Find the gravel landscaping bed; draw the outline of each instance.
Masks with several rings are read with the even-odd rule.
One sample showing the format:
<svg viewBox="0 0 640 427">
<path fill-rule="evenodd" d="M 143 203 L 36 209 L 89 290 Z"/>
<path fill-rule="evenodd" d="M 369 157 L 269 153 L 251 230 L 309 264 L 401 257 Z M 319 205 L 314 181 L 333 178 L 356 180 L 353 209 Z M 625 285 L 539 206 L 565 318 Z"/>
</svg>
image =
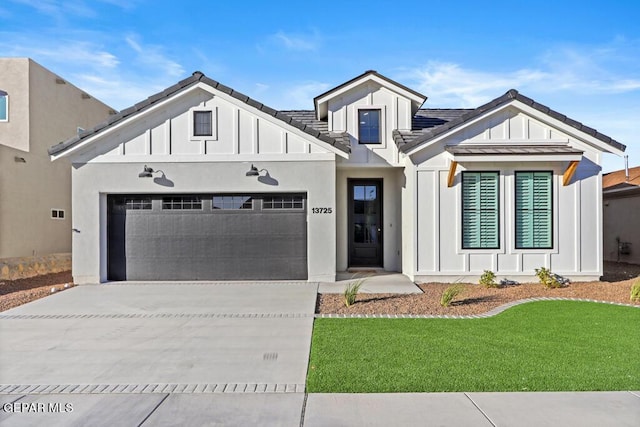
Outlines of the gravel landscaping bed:
<svg viewBox="0 0 640 427">
<path fill-rule="evenodd" d="M 56 292 L 61 291 L 73 286 L 71 272 L 67 271 L 65 272 L 55 273 L 22 279 L 0 281 L 0 312 L 5 311 L 37 299 L 43 298 Z M 56 289 L 53 293 L 51 289 Z"/>
<path fill-rule="evenodd" d="M 418 285 L 424 293 L 407 295 L 393 294 L 359 294 L 356 299 L 356 303 L 349 307 L 345 307 L 342 294 L 320 294 L 317 301 L 316 314 L 404 314 L 427 315 L 469 315 L 485 313 L 494 308 L 513 301 L 535 297 L 574 298 L 630 304 L 630 288 L 636 277 L 640 276 L 640 265 L 605 263 L 605 274 L 602 281 L 569 283 L 565 288 L 549 289 L 538 283 L 531 283 L 495 288 L 486 288 L 477 284 L 465 284 L 463 291 L 449 307 L 441 307 L 440 302 L 441 293 L 452 284 L 428 283 Z M 640 302 L 634 304 L 640 306 Z"/>
</svg>

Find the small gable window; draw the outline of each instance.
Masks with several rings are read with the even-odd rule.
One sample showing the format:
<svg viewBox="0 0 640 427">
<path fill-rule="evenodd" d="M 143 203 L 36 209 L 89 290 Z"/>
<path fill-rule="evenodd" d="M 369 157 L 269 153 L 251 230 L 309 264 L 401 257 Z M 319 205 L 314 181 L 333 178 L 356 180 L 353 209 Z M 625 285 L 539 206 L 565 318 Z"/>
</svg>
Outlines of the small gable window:
<svg viewBox="0 0 640 427">
<path fill-rule="evenodd" d="M 212 111 L 193 111 L 193 136 L 212 136 L 213 134 Z"/>
<path fill-rule="evenodd" d="M 380 124 L 381 120 L 381 109 L 360 109 L 358 112 L 358 139 L 361 144 L 381 144 L 381 128 Z"/>
<path fill-rule="evenodd" d="M 7 93 L 1 90 L 0 91 L 0 121 L 8 121 L 8 97 Z"/>
</svg>

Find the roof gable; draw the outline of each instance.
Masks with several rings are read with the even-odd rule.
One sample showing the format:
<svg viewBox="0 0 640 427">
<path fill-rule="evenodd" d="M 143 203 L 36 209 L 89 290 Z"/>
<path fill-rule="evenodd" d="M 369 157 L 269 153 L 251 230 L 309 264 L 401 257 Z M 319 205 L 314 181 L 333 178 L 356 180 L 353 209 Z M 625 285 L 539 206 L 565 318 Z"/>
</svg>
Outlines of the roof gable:
<svg viewBox="0 0 640 427">
<path fill-rule="evenodd" d="M 326 119 L 328 112 L 328 101 L 341 95 L 357 87 L 372 81 L 377 83 L 386 88 L 398 93 L 411 100 L 413 106 L 413 110 L 417 111 L 420 106 L 426 101 L 427 97 L 414 90 L 407 87 L 373 70 L 370 70 L 315 97 L 314 102 L 316 117 L 319 120 Z"/>
<path fill-rule="evenodd" d="M 309 124 L 296 120 L 289 115 L 269 107 L 204 75 L 203 73 L 196 71 L 190 77 L 183 80 L 112 116 L 106 121 L 97 125 L 92 129 L 85 131 L 74 137 L 49 148 L 49 155 L 56 157 L 62 157 L 75 148 L 101 134 L 149 110 L 160 103 L 176 96 L 194 87 L 200 83 L 203 83 L 242 102 L 247 105 L 275 118 L 323 142 L 328 144 L 345 153 L 350 153 L 350 146 L 344 142 L 349 140 L 342 136 L 320 131 Z"/>
<path fill-rule="evenodd" d="M 500 108 L 518 103 L 523 107 L 528 108 L 538 116 L 542 116 L 559 125 L 565 125 L 575 133 L 578 132 L 598 143 L 601 147 L 601 151 L 608 151 L 607 147 L 611 148 L 613 152 L 624 151 L 626 147 L 622 144 L 605 135 L 546 106 L 538 103 L 515 90 L 511 89 L 503 95 L 473 110 L 467 112 L 439 126 L 425 130 L 421 135 L 410 140 L 405 143 L 403 139 L 398 140 L 401 144 L 399 148 L 401 152 L 410 154 L 438 139 L 456 132 L 470 123 L 476 121 Z"/>
</svg>

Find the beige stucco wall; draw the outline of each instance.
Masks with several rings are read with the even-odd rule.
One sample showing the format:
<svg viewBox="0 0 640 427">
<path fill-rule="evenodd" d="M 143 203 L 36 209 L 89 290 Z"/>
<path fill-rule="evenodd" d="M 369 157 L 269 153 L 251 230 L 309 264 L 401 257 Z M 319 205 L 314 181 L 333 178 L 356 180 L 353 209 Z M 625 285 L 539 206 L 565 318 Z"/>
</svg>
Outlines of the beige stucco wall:
<svg viewBox="0 0 640 427">
<path fill-rule="evenodd" d="M 68 83 L 61 84 L 56 81 L 59 77 L 30 59 L 22 58 L 0 58 L 0 89 L 9 93 L 9 121 L 0 123 L 0 258 L 20 257 L 71 252 L 71 167 L 67 160 L 51 162 L 47 151 L 50 146 L 74 136 L 78 127 L 89 128 L 108 118 L 111 108 L 92 97 L 83 97 L 84 92 Z M 51 218 L 51 209 L 65 210 L 65 218 L 61 220 Z M 26 162 L 16 162 L 15 157 L 23 158 Z"/>
<path fill-rule="evenodd" d="M 617 261 L 638 264 L 640 264 L 640 189 L 634 191 L 625 193 L 630 197 L 622 197 L 622 192 L 619 196 L 604 195 L 603 218 L 603 245 L 604 259 L 607 261 Z M 616 238 L 619 238 L 621 242 L 627 242 L 631 243 L 631 254 L 620 254 L 618 258 L 618 243 Z"/>
</svg>

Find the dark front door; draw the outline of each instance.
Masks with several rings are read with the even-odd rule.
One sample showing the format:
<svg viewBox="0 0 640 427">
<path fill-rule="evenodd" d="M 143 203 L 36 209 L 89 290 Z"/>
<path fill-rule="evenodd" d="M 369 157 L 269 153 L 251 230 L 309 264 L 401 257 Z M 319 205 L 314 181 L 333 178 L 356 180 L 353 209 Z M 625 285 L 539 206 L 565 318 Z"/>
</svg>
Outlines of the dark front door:
<svg viewBox="0 0 640 427">
<path fill-rule="evenodd" d="M 349 267 L 382 267 L 382 180 L 357 180 L 348 181 L 349 193 Z"/>
</svg>

